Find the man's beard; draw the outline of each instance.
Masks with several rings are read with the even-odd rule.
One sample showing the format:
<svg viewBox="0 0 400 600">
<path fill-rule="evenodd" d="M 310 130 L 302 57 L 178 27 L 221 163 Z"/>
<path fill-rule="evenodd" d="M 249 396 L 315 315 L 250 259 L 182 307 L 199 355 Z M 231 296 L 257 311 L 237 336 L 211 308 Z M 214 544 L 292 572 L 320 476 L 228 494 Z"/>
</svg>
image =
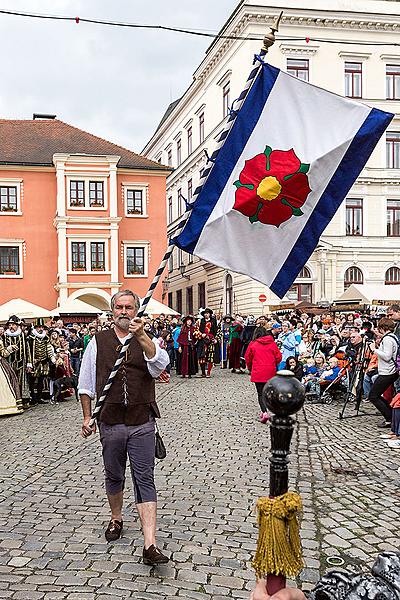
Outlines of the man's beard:
<svg viewBox="0 0 400 600">
<path fill-rule="evenodd" d="M 120 316 L 115 319 L 115 322 L 120 329 L 126 331 L 128 331 L 130 322 L 130 318 L 127 316 Z"/>
</svg>

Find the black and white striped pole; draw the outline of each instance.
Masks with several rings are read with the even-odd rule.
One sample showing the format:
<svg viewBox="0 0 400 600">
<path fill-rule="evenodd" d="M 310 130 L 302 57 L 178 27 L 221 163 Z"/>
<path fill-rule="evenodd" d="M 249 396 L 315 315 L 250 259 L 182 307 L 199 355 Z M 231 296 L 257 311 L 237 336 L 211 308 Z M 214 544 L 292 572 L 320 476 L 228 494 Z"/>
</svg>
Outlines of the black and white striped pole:
<svg viewBox="0 0 400 600">
<path fill-rule="evenodd" d="M 192 208 L 213 167 L 213 164 L 230 131 L 238 113 L 244 101 L 262 66 L 262 60 L 275 41 L 275 33 L 278 29 L 279 23 L 283 13 L 282 11 L 270 33 L 265 36 L 260 54 L 255 57 L 254 63 L 259 62 L 252 70 L 240 95 L 234 102 L 237 108 L 231 110 L 228 116 L 226 124 L 218 139 L 217 146 L 209 159 L 210 165 L 204 169 L 198 185 L 194 192 L 191 204 L 187 205 L 187 209 L 174 233 L 176 237 L 180 234 L 187 222 Z M 117 359 L 101 394 L 97 399 L 92 415 L 89 427 L 92 427 L 97 420 L 109 390 L 123 360 L 133 334 L 129 334 L 122 346 Z M 143 299 L 139 310 L 137 316 L 140 317 L 146 312 L 146 308 L 158 284 L 175 246 L 174 242 L 172 238 L 146 295 Z"/>
</svg>

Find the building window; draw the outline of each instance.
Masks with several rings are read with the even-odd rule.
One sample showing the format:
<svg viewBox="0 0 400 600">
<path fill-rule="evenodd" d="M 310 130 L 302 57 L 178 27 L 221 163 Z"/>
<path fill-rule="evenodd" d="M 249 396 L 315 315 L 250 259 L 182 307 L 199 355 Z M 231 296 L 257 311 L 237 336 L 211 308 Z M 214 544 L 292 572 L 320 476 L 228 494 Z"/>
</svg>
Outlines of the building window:
<svg viewBox="0 0 400 600">
<path fill-rule="evenodd" d="M 181 139 L 178 139 L 177 142 L 177 164 L 178 166 L 181 164 L 182 160 L 182 143 Z"/>
<path fill-rule="evenodd" d="M 346 290 L 350 285 L 355 284 L 363 284 L 363 274 L 361 270 L 357 267 L 353 266 L 353 267 L 348 268 L 345 273 L 344 280 L 344 289 Z"/>
<path fill-rule="evenodd" d="M 138 247 L 126 247 L 126 269 L 127 275 L 132 275 L 141 276 L 145 275 L 145 247 L 136 246 Z"/>
<path fill-rule="evenodd" d="M 89 181 L 89 202 L 90 206 L 99 206 L 104 207 L 104 182 L 100 181 Z"/>
<path fill-rule="evenodd" d="M 387 236 L 392 237 L 400 237 L 400 200 L 387 200 Z"/>
<path fill-rule="evenodd" d="M 296 77 L 304 81 L 309 81 L 309 59 L 295 59 L 287 58 L 287 72 L 291 75 Z"/>
<path fill-rule="evenodd" d="M 188 154 L 189 156 L 192 152 L 192 127 L 189 127 L 187 131 L 187 148 Z"/>
<path fill-rule="evenodd" d="M 183 207 L 183 203 L 182 192 L 180 188 L 178 190 L 178 217 L 180 217 L 181 216 L 183 212 L 182 207 Z"/>
<path fill-rule="evenodd" d="M 223 117 L 227 116 L 229 114 L 230 106 L 230 83 L 229 81 L 224 84 L 222 88 L 223 106 Z"/>
<path fill-rule="evenodd" d="M 308 267 L 306 266 L 304 266 L 300 272 L 297 277 L 297 279 L 310 279 L 311 277 L 311 273 Z"/>
<path fill-rule="evenodd" d="M 386 168 L 400 168 L 400 132 L 386 132 Z"/>
<path fill-rule="evenodd" d="M 225 284 L 225 310 L 227 315 L 231 315 L 233 312 L 233 281 L 232 277 L 229 273 L 226 277 Z"/>
<path fill-rule="evenodd" d="M 75 207 L 85 207 L 85 182 L 82 180 L 76 181 L 78 180 L 70 180 L 70 206 Z"/>
<path fill-rule="evenodd" d="M 172 149 L 168 149 L 167 156 L 167 162 L 168 166 L 172 166 Z"/>
<path fill-rule="evenodd" d="M 386 98 L 391 100 L 395 100 L 400 99 L 400 65 L 386 65 Z"/>
<path fill-rule="evenodd" d="M 168 270 L 170 273 L 173 272 L 174 268 L 174 253 L 172 252 L 169 259 L 168 266 Z"/>
<path fill-rule="evenodd" d="M 200 310 L 200 308 L 205 308 L 207 304 L 206 299 L 206 293 L 205 282 L 203 282 L 198 284 L 198 310 Z"/>
<path fill-rule="evenodd" d="M 385 276 L 385 285 L 399 285 L 400 283 L 400 268 L 396 267 L 391 267 L 386 271 Z"/>
<path fill-rule="evenodd" d="M 188 202 L 190 202 L 192 198 L 193 192 L 193 184 L 192 179 L 189 179 L 188 182 L 188 189 L 187 198 Z"/>
<path fill-rule="evenodd" d="M 352 98 L 362 98 L 362 63 L 354 62 L 345 62 L 345 96 Z"/>
<path fill-rule="evenodd" d="M 13 186 L 0 186 L 0 212 L 17 212 L 17 187 Z"/>
<path fill-rule="evenodd" d="M 183 262 L 183 250 L 179 248 L 178 247 L 177 254 L 177 263 L 178 269 L 181 265 L 185 264 Z"/>
<path fill-rule="evenodd" d="M 168 224 L 172 223 L 173 219 L 173 200 L 172 196 L 169 196 L 168 199 Z"/>
<path fill-rule="evenodd" d="M 176 293 L 176 309 L 179 314 L 182 315 L 182 290 L 177 290 Z"/>
<path fill-rule="evenodd" d="M 191 286 L 186 289 L 186 310 L 187 314 L 193 314 L 193 287 Z"/>
<path fill-rule="evenodd" d="M 173 294 L 174 293 L 170 292 L 168 294 L 168 306 L 171 308 L 173 308 Z"/>
<path fill-rule="evenodd" d="M 289 300 L 293 302 L 298 301 L 303 301 L 312 302 L 312 284 L 304 283 L 296 283 L 291 286 L 286 295 Z"/>
<path fill-rule="evenodd" d="M 126 189 L 126 199 L 127 215 L 143 215 L 143 190 L 135 189 Z"/>
<path fill-rule="evenodd" d="M 91 271 L 105 271 L 105 242 L 90 242 L 91 252 Z"/>
<path fill-rule="evenodd" d="M 86 242 L 71 242 L 71 254 L 72 258 L 71 265 L 73 271 L 86 271 Z"/>
<path fill-rule="evenodd" d="M 20 275 L 20 270 L 19 247 L 17 246 L 0 246 L 0 275 Z"/>
<path fill-rule="evenodd" d="M 200 143 L 204 142 L 205 136 L 205 119 L 204 112 L 202 112 L 199 116 L 199 143 L 202 144 Z"/>
<path fill-rule="evenodd" d="M 359 236 L 363 235 L 363 217 L 362 213 L 363 209 L 363 203 L 362 199 L 346 199 L 346 236 Z"/>
</svg>

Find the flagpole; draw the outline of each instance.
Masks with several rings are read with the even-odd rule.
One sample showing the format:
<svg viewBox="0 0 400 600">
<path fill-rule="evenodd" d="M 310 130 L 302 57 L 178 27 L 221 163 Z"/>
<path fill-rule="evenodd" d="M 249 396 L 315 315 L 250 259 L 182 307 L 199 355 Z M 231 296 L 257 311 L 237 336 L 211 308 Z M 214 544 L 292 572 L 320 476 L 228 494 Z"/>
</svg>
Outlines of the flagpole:
<svg viewBox="0 0 400 600">
<path fill-rule="evenodd" d="M 282 10 L 270 32 L 265 35 L 263 42 L 263 46 L 259 54 L 253 61 L 259 60 L 258 64 L 253 68 L 240 95 L 234 102 L 237 107 L 229 113 L 226 124 L 217 141 L 217 146 L 208 160 L 211 164 L 203 170 L 198 186 L 194 191 L 192 202 L 190 204 L 186 203 L 187 209 L 178 225 L 174 233 L 175 237 L 183 230 L 190 216 L 190 212 L 212 169 L 219 152 L 225 141 L 232 127 L 237 115 L 244 101 L 262 66 L 262 58 L 267 54 L 268 50 L 275 42 L 275 33 L 278 29 L 283 12 Z M 118 371 L 120 366 L 123 361 L 133 335 L 129 334 L 122 346 L 116 361 L 100 396 L 97 398 L 90 422 L 88 426 L 92 428 L 98 418 L 108 392 Z M 145 313 L 147 306 L 159 282 L 166 265 L 175 247 L 174 238 L 170 238 L 168 247 L 146 295 L 143 299 L 139 310 L 137 316 L 140 317 Z"/>
</svg>

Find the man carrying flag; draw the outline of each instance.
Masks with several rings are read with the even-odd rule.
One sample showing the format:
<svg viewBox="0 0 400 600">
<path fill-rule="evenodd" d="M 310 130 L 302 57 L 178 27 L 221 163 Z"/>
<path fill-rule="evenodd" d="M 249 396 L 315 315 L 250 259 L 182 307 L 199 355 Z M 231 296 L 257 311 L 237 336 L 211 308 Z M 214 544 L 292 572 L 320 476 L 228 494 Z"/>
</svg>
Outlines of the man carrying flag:
<svg viewBox="0 0 400 600">
<path fill-rule="evenodd" d="M 263 62 L 259 56 L 255 58 L 261 62 L 261 68 L 236 117 L 223 145 L 218 151 L 209 174 L 199 191 L 186 226 L 174 241 L 177 246 L 214 264 L 249 276 L 270 287 L 281 299 L 314 250 L 321 235 L 362 170 L 379 139 L 392 119 L 393 115 L 340 96 L 309 84 Z"/>
</svg>

